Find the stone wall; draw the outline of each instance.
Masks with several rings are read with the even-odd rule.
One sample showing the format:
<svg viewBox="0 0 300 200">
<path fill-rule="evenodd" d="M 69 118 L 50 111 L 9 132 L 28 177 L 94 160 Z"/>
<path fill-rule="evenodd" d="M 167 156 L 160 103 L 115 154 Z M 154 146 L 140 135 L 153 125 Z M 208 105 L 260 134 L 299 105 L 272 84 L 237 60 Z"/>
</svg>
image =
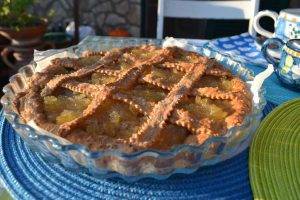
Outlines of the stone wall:
<svg viewBox="0 0 300 200">
<path fill-rule="evenodd" d="M 140 9 L 140 0 L 80 0 L 80 23 L 94 27 L 97 34 L 102 35 L 107 35 L 110 30 L 117 27 L 123 28 L 129 32 L 133 36 L 140 36 L 140 18 L 141 14 Z M 34 13 L 40 16 L 45 16 L 46 14 L 54 11 L 54 14 L 50 20 L 50 27 L 61 25 L 65 26 L 64 25 L 71 21 L 73 16 L 72 4 L 74 0 L 40 0 L 33 8 Z"/>
</svg>

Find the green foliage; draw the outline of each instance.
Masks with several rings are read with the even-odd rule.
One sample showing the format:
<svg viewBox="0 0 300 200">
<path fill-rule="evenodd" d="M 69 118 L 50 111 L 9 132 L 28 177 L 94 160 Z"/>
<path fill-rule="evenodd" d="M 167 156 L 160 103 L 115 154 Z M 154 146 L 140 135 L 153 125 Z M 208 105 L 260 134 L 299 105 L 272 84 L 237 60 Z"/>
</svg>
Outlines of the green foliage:
<svg viewBox="0 0 300 200">
<path fill-rule="evenodd" d="M 40 18 L 34 16 L 27 12 L 28 8 L 36 2 L 36 0 L 3 0 L 0 4 L 0 26 L 9 27 L 17 30 L 23 27 L 27 26 L 31 26 L 39 24 L 41 22 Z"/>
</svg>

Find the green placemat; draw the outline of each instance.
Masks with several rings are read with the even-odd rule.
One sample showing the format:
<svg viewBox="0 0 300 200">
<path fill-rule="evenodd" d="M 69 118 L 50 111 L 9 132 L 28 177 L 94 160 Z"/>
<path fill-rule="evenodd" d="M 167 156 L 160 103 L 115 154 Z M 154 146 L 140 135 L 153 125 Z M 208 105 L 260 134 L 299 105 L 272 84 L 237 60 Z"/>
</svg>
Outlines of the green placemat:
<svg viewBox="0 0 300 200">
<path fill-rule="evenodd" d="M 12 199 L 8 193 L 7 191 L 3 191 L 1 192 L 0 193 L 0 200 L 12 200 Z"/>
<path fill-rule="evenodd" d="M 300 200 L 300 99 L 296 99 L 283 104 L 270 113 L 263 121 L 256 134 L 250 149 L 249 165 L 250 175 L 250 180 L 253 193 L 254 199 L 295 199 Z"/>
</svg>

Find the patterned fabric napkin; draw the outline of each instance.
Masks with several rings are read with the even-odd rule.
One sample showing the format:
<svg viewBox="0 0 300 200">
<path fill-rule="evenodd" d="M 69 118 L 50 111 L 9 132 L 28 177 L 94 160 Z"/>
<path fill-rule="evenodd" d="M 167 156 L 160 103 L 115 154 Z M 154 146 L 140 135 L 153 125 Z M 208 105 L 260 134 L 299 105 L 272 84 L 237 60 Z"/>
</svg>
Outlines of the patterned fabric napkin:
<svg viewBox="0 0 300 200">
<path fill-rule="evenodd" d="M 248 33 L 243 33 L 239 35 L 229 36 L 231 37 L 218 38 L 210 41 L 208 45 L 210 47 L 217 50 L 217 51 L 225 53 L 231 56 L 244 63 L 247 63 L 259 66 L 264 67 L 268 64 L 260 52 L 260 50 L 257 45 L 256 46 L 255 39 Z"/>
</svg>

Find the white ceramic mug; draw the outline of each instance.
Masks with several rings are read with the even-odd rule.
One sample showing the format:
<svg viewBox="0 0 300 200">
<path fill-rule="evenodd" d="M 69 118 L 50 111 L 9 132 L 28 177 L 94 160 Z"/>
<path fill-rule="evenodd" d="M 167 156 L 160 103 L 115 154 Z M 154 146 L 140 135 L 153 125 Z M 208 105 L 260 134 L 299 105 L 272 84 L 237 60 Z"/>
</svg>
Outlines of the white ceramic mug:
<svg viewBox="0 0 300 200">
<path fill-rule="evenodd" d="M 290 39 L 300 39 L 300 9 L 283 9 L 279 14 L 279 15 L 275 12 L 274 11 L 266 10 L 259 12 L 254 18 L 253 25 L 256 32 L 268 38 L 278 38 L 284 41 L 285 42 L 289 40 Z M 262 17 L 267 17 L 271 17 L 274 21 L 275 32 L 273 33 L 268 31 L 264 29 L 260 26 L 259 22 Z"/>
</svg>

